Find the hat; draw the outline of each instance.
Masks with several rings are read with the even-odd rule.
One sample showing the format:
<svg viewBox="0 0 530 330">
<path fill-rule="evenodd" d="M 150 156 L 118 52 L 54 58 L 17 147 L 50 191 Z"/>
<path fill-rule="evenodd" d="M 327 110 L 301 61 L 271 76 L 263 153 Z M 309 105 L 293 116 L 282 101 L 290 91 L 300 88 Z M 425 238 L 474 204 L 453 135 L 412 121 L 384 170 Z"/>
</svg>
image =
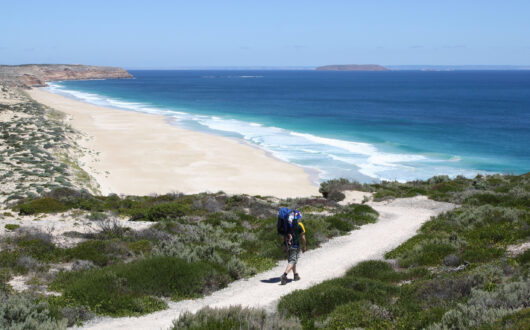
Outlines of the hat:
<svg viewBox="0 0 530 330">
<path fill-rule="evenodd" d="M 301 213 L 297 210 L 295 210 L 294 219 L 297 220 L 301 219 L 302 217 Z"/>
</svg>

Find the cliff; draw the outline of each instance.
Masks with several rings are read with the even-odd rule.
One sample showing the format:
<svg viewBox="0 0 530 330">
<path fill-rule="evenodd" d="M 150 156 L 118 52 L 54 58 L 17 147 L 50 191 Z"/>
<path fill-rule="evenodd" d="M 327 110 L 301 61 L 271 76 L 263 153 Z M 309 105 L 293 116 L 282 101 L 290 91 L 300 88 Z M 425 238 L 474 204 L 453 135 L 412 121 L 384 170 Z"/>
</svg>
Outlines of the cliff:
<svg viewBox="0 0 530 330">
<path fill-rule="evenodd" d="M 0 65 L 0 81 L 9 85 L 28 88 L 31 87 L 40 87 L 45 86 L 45 82 L 56 80 L 72 80 L 95 79 L 115 79 L 134 78 L 131 74 L 122 68 L 116 67 L 80 65 L 44 64 L 29 64 L 27 65 L 20 65 L 14 66 Z"/>
<path fill-rule="evenodd" d="M 348 64 L 350 65 L 329 65 L 317 67 L 316 70 L 323 71 L 388 71 L 389 69 L 379 65 L 370 64 L 362 65 Z"/>
</svg>

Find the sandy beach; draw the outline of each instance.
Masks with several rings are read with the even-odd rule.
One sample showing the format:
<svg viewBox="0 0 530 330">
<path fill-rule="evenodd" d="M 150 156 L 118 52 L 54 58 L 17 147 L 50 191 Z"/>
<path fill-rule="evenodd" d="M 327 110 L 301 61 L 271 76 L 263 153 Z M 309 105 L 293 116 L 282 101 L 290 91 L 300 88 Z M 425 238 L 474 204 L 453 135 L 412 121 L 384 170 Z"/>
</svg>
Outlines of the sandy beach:
<svg viewBox="0 0 530 330">
<path fill-rule="evenodd" d="M 144 195 L 155 193 L 161 194 L 171 192 L 193 193 L 222 191 L 235 194 L 267 195 L 279 197 L 300 197 L 318 195 L 318 187 L 311 183 L 308 173 L 301 168 L 281 161 L 269 156 L 262 150 L 244 144 L 234 139 L 216 136 L 184 129 L 170 125 L 163 116 L 132 112 L 92 105 L 39 89 L 33 88 L 28 93 L 36 101 L 68 115 L 71 126 L 82 134 L 83 138 L 78 141 L 80 146 L 93 152 L 84 154 L 80 166 L 97 180 L 102 194 L 114 193 L 119 194 Z"/>
</svg>

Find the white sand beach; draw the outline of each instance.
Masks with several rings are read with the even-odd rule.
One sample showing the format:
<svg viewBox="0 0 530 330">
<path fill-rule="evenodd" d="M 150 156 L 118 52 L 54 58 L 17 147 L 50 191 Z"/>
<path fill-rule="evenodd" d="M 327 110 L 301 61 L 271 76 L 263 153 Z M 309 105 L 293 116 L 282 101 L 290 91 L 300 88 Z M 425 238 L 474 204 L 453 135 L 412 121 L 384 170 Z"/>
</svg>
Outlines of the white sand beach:
<svg viewBox="0 0 530 330">
<path fill-rule="evenodd" d="M 85 103 L 39 89 L 33 88 L 28 93 L 35 101 L 67 114 L 72 127 L 83 134 L 83 138 L 78 142 L 81 147 L 93 151 L 81 159 L 81 167 L 96 179 L 100 186 L 101 193 L 145 195 L 155 193 L 161 194 L 171 192 L 195 193 L 223 191 L 227 193 L 244 193 L 252 195 L 269 195 L 282 198 L 318 195 L 318 187 L 311 183 L 308 173 L 301 168 L 269 156 L 263 150 L 241 143 L 237 140 L 184 129 L 169 124 L 163 116 L 107 108 Z"/>
</svg>

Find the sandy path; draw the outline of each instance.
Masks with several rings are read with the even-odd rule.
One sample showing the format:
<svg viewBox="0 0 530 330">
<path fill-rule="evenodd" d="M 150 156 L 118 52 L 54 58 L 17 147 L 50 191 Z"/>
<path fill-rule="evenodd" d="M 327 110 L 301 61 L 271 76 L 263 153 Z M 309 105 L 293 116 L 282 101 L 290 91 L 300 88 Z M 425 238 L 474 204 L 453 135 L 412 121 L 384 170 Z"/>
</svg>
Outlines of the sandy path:
<svg viewBox="0 0 530 330">
<path fill-rule="evenodd" d="M 190 311 L 194 312 L 206 306 L 215 307 L 226 307 L 232 305 L 240 305 L 252 307 L 262 307 L 270 310 L 274 309 L 280 297 L 298 289 L 305 289 L 326 280 L 341 276 L 352 266 L 361 261 L 381 258 L 385 252 L 397 246 L 415 234 L 421 225 L 435 215 L 453 208 L 453 204 L 436 202 L 423 197 L 399 199 L 390 202 L 368 203 L 381 214 L 379 220 L 376 224 L 368 224 L 346 236 L 335 238 L 324 244 L 318 249 L 309 251 L 303 255 L 298 268 L 302 280 L 298 282 L 290 282 L 285 286 L 280 286 L 278 276 L 282 274 L 286 263 L 282 262 L 272 270 L 259 274 L 249 279 L 234 282 L 226 288 L 201 299 L 181 301 L 177 303 L 170 303 L 169 309 L 140 317 L 113 318 L 100 318 L 86 325 L 84 329 L 166 329 L 171 326 L 173 320 L 179 316 L 183 311 Z"/>
</svg>

